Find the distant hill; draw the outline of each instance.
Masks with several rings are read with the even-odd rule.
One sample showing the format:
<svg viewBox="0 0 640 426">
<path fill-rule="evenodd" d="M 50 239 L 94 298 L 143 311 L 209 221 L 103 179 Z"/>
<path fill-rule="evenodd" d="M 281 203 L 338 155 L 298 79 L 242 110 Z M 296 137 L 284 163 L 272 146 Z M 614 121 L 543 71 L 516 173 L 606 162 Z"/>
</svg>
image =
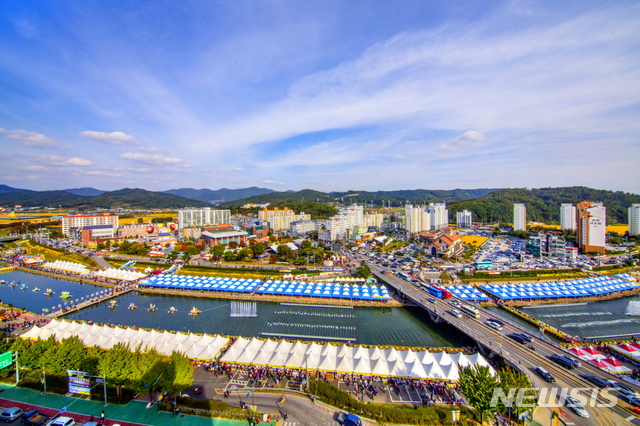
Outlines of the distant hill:
<svg viewBox="0 0 640 426">
<path fill-rule="evenodd" d="M 34 191 L 30 191 L 30 190 L 14 188 L 3 184 L 0 184 L 0 194 L 6 193 L 25 192 L 36 192 Z"/>
<path fill-rule="evenodd" d="M 560 223 L 560 204 L 565 203 L 576 204 L 584 200 L 597 201 L 602 201 L 607 209 L 607 223 L 628 223 L 628 207 L 634 203 L 640 203 L 640 195 L 616 191 L 599 190 L 586 187 L 559 187 L 557 188 L 522 189 L 505 189 L 497 190 L 481 198 L 458 202 L 449 206 L 450 218 L 454 222 L 456 212 L 467 209 L 473 213 L 473 221 L 513 223 L 513 203 L 524 203 L 527 210 L 527 221 L 532 221 L 548 223 Z"/>
<path fill-rule="evenodd" d="M 420 189 L 414 190 L 379 191 L 375 192 L 360 191 L 334 192 L 328 193 L 337 200 L 344 200 L 345 203 L 354 202 L 377 206 L 387 205 L 390 201 L 394 206 L 403 206 L 406 204 L 411 204 L 418 205 L 433 202 L 445 202 L 448 204 L 459 201 L 478 198 L 482 197 L 498 189 L 465 189 L 443 190 L 429 190 Z"/>
<path fill-rule="evenodd" d="M 258 204 L 284 202 L 301 202 L 310 201 L 323 203 L 334 202 L 334 198 L 325 193 L 309 189 L 305 189 L 297 192 L 272 192 L 268 194 L 257 195 L 232 201 L 221 203 L 219 207 L 237 207 L 245 204 L 252 203 Z"/>
<path fill-rule="evenodd" d="M 97 196 L 107 191 L 104 191 L 100 190 L 90 187 L 83 187 L 81 188 L 65 189 L 64 191 L 68 192 L 75 195 L 82 196 Z"/>
<path fill-rule="evenodd" d="M 232 201 L 258 195 L 267 194 L 275 191 L 266 188 L 250 187 L 251 188 L 231 189 L 223 188 L 218 190 L 185 188 L 167 190 L 163 192 L 186 198 L 205 202 L 213 204 L 218 204 L 227 201 Z"/>
<path fill-rule="evenodd" d="M 161 192 L 153 192 L 140 189 L 131 189 L 127 188 L 116 191 L 107 192 L 94 196 L 80 196 L 64 191 L 27 191 L 0 193 L 0 206 L 12 206 L 17 204 L 25 207 L 50 206 L 55 207 L 84 209 L 103 208 L 130 208 L 153 209 L 169 209 L 191 207 L 202 207 L 211 206 L 210 204 Z"/>
</svg>

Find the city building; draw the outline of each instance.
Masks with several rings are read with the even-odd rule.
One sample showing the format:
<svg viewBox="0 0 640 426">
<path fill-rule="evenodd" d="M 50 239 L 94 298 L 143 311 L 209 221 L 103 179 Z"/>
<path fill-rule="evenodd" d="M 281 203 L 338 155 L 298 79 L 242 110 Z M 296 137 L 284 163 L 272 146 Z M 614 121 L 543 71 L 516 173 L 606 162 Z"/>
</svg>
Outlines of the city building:
<svg viewBox="0 0 640 426">
<path fill-rule="evenodd" d="M 188 209 L 178 210 L 178 228 L 182 229 L 191 227 L 195 227 L 207 225 L 218 225 L 231 223 L 231 217 L 230 210 L 219 210 L 206 207 L 205 208 L 195 209 Z"/>
<path fill-rule="evenodd" d="M 292 237 L 300 237 L 305 236 L 312 232 L 318 231 L 318 225 L 317 221 L 307 220 L 309 221 L 295 221 L 291 222 L 289 232 Z"/>
<path fill-rule="evenodd" d="M 425 243 L 425 252 L 429 255 L 435 257 L 451 257 L 456 256 L 462 253 L 464 249 L 462 245 L 462 241 L 460 237 L 452 231 L 450 227 L 446 227 L 441 233 L 435 234 L 422 233 L 418 235 Z"/>
<path fill-rule="evenodd" d="M 449 218 L 448 211 L 446 208 L 446 203 L 429 203 L 429 207 L 427 210 L 430 216 L 430 231 L 436 231 L 441 230 L 448 227 Z"/>
<path fill-rule="evenodd" d="M 349 239 L 355 226 L 360 226 L 364 227 L 364 211 L 363 206 L 353 204 L 345 207 L 339 207 L 337 214 L 325 220 L 318 221 L 318 239 L 324 241 L 344 240 Z"/>
<path fill-rule="evenodd" d="M 526 226 L 526 206 L 523 204 L 514 204 L 514 213 L 513 215 L 514 231 L 526 231 L 527 227 Z"/>
<path fill-rule="evenodd" d="M 539 233 L 539 235 L 530 237 L 525 248 L 526 253 L 538 258 L 543 257 L 563 257 L 567 256 L 566 243 L 565 239 L 563 237 L 550 234 Z"/>
<path fill-rule="evenodd" d="M 412 205 L 405 205 L 405 228 L 409 233 L 413 234 L 418 233 L 423 231 L 427 231 L 431 229 L 431 215 L 429 211 L 423 207 L 419 206 L 415 207 Z"/>
<path fill-rule="evenodd" d="M 147 229 L 150 225 L 147 223 L 143 224 L 134 224 L 124 225 L 118 228 L 118 233 L 117 231 L 118 238 L 147 238 L 148 234 Z M 154 226 L 154 232 L 156 229 Z"/>
<path fill-rule="evenodd" d="M 303 212 L 297 214 L 292 210 L 286 207 L 283 209 L 275 208 L 272 210 L 264 209 L 259 211 L 258 214 L 259 219 L 269 222 L 269 228 L 275 232 L 289 231 L 291 222 L 296 221 L 306 221 L 311 220 L 310 215 Z"/>
<path fill-rule="evenodd" d="M 601 254 L 605 254 L 606 221 L 606 207 L 600 202 L 583 201 L 577 205 L 577 219 L 576 240 L 580 249 L 584 252 L 596 252 Z"/>
<path fill-rule="evenodd" d="M 560 221 L 561 229 L 567 231 L 565 230 L 576 231 L 576 207 L 569 203 L 562 203 L 560 209 Z"/>
<path fill-rule="evenodd" d="M 628 219 L 629 229 L 628 231 L 629 235 L 640 235 L 640 204 L 632 204 L 632 206 L 628 208 Z"/>
<path fill-rule="evenodd" d="M 104 213 L 99 215 L 85 215 L 79 212 L 78 214 L 69 216 L 63 216 L 61 221 L 62 223 L 62 234 L 67 237 L 71 237 L 73 231 L 75 236 L 79 235 L 83 228 L 90 226 L 103 225 L 110 225 L 111 229 L 111 237 L 117 231 L 119 223 L 119 219 L 118 215 L 108 213 Z M 99 228 L 102 229 L 106 229 L 109 227 Z"/>
<path fill-rule="evenodd" d="M 242 244 L 246 242 L 248 235 L 245 231 L 239 231 L 232 230 L 228 231 L 221 231 L 217 232 L 213 231 L 205 231 L 201 233 L 201 237 L 205 246 L 210 247 L 214 246 L 219 244 L 226 245 L 232 242 L 236 242 L 238 244 Z"/>
<path fill-rule="evenodd" d="M 472 226 L 472 212 L 471 212 L 467 210 L 462 210 L 464 211 L 457 212 L 457 223 L 458 227 L 463 228 L 471 228 Z"/>
<path fill-rule="evenodd" d="M 382 225 L 384 219 L 384 215 L 381 213 L 366 213 L 363 218 L 364 220 L 364 226 L 368 228 L 380 228 Z"/>
</svg>

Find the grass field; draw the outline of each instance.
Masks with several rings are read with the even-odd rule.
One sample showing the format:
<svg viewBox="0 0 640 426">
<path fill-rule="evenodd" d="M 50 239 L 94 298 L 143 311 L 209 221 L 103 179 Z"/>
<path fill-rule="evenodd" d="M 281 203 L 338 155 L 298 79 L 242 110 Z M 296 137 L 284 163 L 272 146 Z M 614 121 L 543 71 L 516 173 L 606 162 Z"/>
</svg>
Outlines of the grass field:
<svg viewBox="0 0 640 426">
<path fill-rule="evenodd" d="M 485 243 L 489 238 L 489 237 L 474 236 L 470 235 L 466 235 L 461 237 L 463 244 L 472 245 L 478 247 Z"/>
</svg>

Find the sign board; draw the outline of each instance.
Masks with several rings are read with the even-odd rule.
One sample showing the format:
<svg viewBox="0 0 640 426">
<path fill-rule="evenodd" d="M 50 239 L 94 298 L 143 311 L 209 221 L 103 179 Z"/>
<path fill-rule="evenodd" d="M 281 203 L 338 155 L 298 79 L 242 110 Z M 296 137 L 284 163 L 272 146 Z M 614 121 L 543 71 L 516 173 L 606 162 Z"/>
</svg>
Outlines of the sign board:
<svg viewBox="0 0 640 426">
<path fill-rule="evenodd" d="M 67 408 L 66 406 L 64 407 L 62 407 L 60 411 L 60 413 L 62 413 L 66 412 Z"/>
<path fill-rule="evenodd" d="M 13 364 L 13 351 L 7 351 L 7 352 L 0 354 L 0 369 L 3 369 Z"/>
<path fill-rule="evenodd" d="M 461 411 L 453 410 L 455 411 L 451 411 L 452 417 L 452 421 L 455 422 L 459 422 L 460 420 L 460 415 Z"/>
<path fill-rule="evenodd" d="M 90 395 L 91 386 L 90 383 L 90 378 L 86 372 L 70 370 L 67 370 L 68 386 L 68 392 L 71 393 L 85 395 Z"/>
</svg>

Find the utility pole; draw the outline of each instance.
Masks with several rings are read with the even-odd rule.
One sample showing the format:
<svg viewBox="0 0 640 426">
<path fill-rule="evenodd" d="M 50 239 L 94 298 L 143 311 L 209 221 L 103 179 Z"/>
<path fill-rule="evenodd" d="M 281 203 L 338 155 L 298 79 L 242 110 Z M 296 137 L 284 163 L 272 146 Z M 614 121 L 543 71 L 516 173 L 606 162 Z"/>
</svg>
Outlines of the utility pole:
<svg viewBox="0 0 640 426">
<path fill-rule="evenodd" d="M 18 358 L 19 352 L 15 352 L 15 360 L 16 376 L 16 380 L 15 384 L 17 385 L 19 382 L 19 369 Z"/>
</svg>

